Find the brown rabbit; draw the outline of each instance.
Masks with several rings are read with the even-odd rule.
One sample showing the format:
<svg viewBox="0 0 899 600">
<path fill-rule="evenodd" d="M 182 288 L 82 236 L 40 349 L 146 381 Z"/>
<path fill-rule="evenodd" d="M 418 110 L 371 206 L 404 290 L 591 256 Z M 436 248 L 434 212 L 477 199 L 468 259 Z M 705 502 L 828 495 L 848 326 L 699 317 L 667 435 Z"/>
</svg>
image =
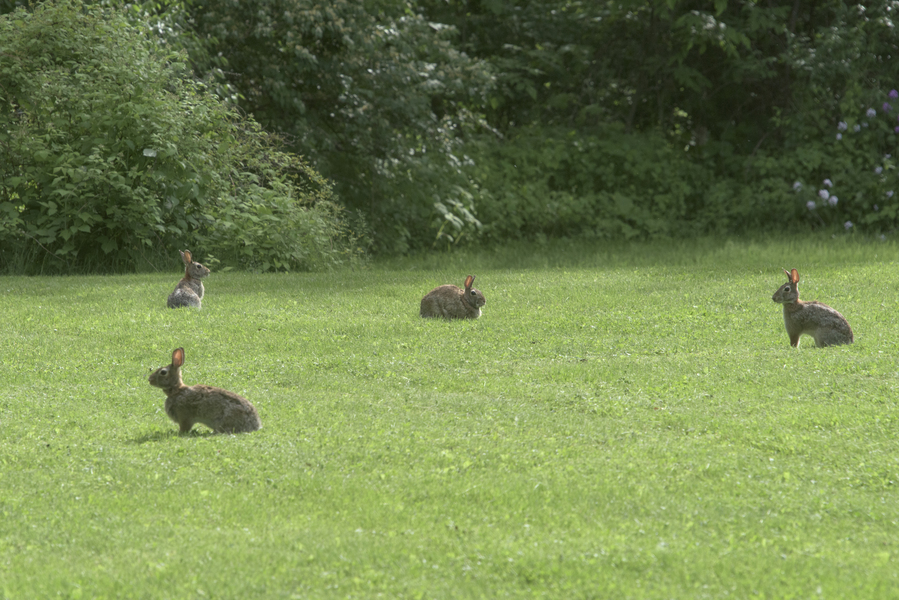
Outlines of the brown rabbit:
<svg viewBox="0 0 899 600">
<path fill-rule="evenodd" d="M 483 294 L 480 290 L 472 288 L 475 277 L 470 274 L 465 280 L 465 290 L 453 285 L 442 285 L 432 290 L 422 299 L 420 309 L 420 316 L 424 318 L 431 318 L 442 317 L 448 319 L 475 319 L 481 316 L 481 307 L 485 306 L 486 300 Z"/>
<path fill-rule="evenodd" d="M 804 302 L 799 300 L 799 292 L 798 288 L 799 274 L 795 268 L 788 272 L 784 269 L 789 281 L 783 285 L 773 294 L 772 301 L 783 304 L 784 321 L 792 347 L 798 347 L 801 334 L 806 334 L 814 337 L 817 347 L 847 344 L 854 342 L 853 332 L 848 322 L 839 312 L 824 304 L 814 301 Z"/>
<path fill-rule="evenodd" d="M 168 296 L 167 303 L 168 308 L 192 307 L 201 308 L 201 300 L 204 294 L 204 287 L 201 280 L 210 274 L 210 270 L 200 263 L 192 261 L 191 251 L 179 251 L 185 266 L 185 275 L 178 283 L 172 293 Z"/>
<path fill-rule="evenodd" d="M 230 391 L 205 385 L 185 386 L 181 378 L 180 369 L 184 362 L 185 356 L 183 347 L 173 351 L 171 365 L 159 369 L 150 375 L 149 384 L 162 389 L 166 395 L 165 410 L 167 414 L 179 426 L 181 435 L 189 433 L 195 423 L 201 423 L 211 428 L 215 433 L 239 433 L 259 430 L 262 426 L 256 409 L 248 400 Z"/>
</svg>

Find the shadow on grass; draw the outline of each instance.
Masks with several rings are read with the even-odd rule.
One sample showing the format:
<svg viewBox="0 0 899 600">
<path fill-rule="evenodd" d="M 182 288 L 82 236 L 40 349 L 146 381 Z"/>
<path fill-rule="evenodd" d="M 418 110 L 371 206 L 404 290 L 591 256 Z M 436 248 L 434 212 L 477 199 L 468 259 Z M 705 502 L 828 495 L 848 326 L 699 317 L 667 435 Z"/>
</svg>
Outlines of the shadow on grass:
<svg viewBox="0 0 899 600">
<path fill-rule="evenodd" d="M 139 436 L 131 440 L 131 443 L 138 445 L 153 442 L 158 442 L 174 438 L 181 437 L 177 430 L 173 429 L 172 430 L 156 431 Z M 189 438 L 198 437 L 204 438 L 216 435 L 213 431 L 203 431 L 193 430 L 184 436 Z"/>
</svg>

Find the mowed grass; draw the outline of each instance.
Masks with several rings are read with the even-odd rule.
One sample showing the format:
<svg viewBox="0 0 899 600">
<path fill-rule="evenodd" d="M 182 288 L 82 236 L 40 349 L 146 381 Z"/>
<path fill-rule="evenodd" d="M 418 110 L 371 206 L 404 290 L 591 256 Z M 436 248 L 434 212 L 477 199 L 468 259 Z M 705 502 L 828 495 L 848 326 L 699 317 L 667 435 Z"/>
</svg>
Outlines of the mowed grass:
<svg viewBox="0 0 899 600">
<path fill-rule="evenodd" d="M 701 240 L 690 244 L 519 247 L 479 254 L 438 255 L 376 263 L 364 270 L 314 274 L 212 273 L 202 310 L 168 310 L 164 301 L 180 274 L 96 277 L 0 278 L 0 362 L 0 594 L 4 598 L 439 598 L 549 597 L 558 598 L 899 598 L 899 435 L 897 345 L 899 338 L 899 247 L 817 239 L 790 243 Z M 212 435 L 203 425 L 184 438 L 163 411 L 164 395 L 146 380 L 180 345 L 186 349 L 185 383 L 222 386 L 250 398 L 261 414 L 263 430 L 247 435 Z M 791 349 L 773 293 L 786 279 L 780 267 L 800 269 L 802 298 L 822 300 L 846 315 L 856 334 L 852 346 L 816 349 L 810 337 Z M 461 282 L 471 272 L 488 299 L 482 318 L 471 323 L 421 320 L 419 298 L 436 284 Z"/>
</svg>

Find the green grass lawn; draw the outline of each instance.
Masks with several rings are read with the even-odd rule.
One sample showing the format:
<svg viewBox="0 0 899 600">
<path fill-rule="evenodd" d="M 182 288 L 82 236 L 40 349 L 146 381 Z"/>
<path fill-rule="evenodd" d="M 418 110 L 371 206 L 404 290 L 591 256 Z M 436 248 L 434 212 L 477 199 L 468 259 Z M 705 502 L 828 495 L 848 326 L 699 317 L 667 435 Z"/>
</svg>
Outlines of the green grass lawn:
<svg viewBox="0 0 899 600">
<path fill-rule="evenodd" d="M 689 244 L 520 247 L 483 254 L 437 255 L 375 263 L 363 271 L 268 275 L 212 272 L 202 310 L 167 310 L 164 303 L 180 274 L 0 279 L 0 598 L 497 598 L 899 598 L 899 367 L 899 246 L 826 239 L 784 243 L 702 240 Z M 164 394 L 146 379 L 180 345 L 186 349 L 185 383 L 221 386 L 251 399 L 262 417 L 263 430 L 245 435 L 213 435 L 202 425 L 183 438 L 163 411 Z M 800 269 L 802 299 L 824 301 L 846 315 L 856 335 L 852 346 L 817 349 L 810 337 L 792 349 L 772 294 L 786 279 L 780 267 Z M 482 318 L 473 322 L 425 321 L 418 317 L 419 298 L 437 284 L 461 282 L 471 272 L 488 300 Z"/>
</svg>

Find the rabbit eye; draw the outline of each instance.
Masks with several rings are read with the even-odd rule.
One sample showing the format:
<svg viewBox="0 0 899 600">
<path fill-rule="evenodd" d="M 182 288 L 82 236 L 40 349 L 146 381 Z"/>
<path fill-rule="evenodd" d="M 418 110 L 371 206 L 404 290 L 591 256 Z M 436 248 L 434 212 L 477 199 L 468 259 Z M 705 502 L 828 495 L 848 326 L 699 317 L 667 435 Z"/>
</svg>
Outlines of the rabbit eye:
<svg viewBox="0 0 899 600">
<path fill-rule="evenodd" d="M 470 290 L 470 295 L 475 296 L 476 296 L 476 293 L 473 289 L 471 292 Z"/>
<path fill-rule="evenodd" d="M 163 375 L 167 374 L 168 370 L 167 369 L 163 369 L 159 372 Z"/>
</svg>

